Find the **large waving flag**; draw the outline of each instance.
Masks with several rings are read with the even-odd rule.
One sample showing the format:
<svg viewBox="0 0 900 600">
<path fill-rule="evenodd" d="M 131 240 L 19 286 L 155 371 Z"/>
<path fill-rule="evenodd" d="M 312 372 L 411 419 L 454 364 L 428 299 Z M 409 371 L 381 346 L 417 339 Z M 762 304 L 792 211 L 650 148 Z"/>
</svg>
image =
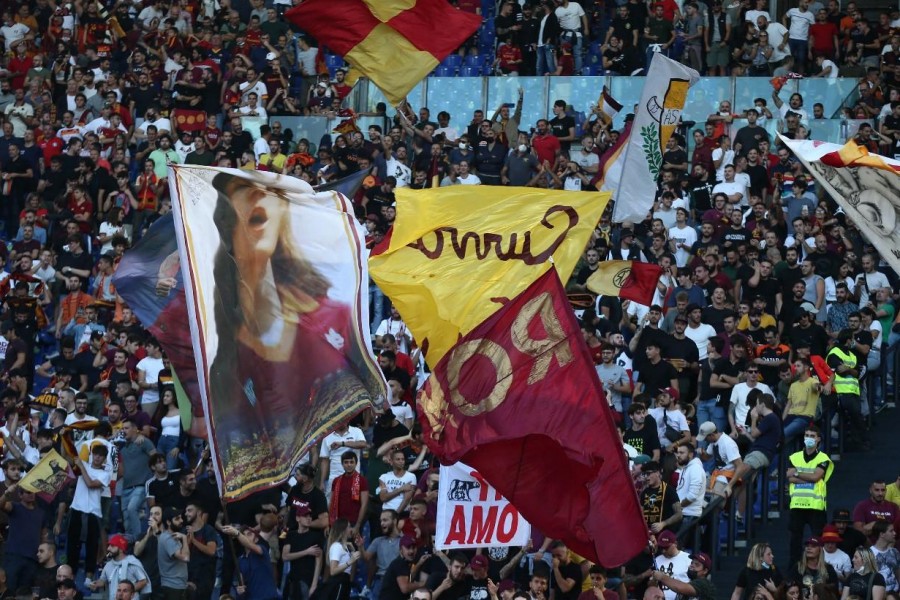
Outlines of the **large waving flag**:
<svg viewBox="0 0 900 600">
<path fill-rule="evenodd" d="M 321 43 L 341 55 L 357 70 L 376 84 L 394 106 L 399 105 L 413 87 L 480 27 L 482 21 L 479 16 L 455 9 L 445 0 L 410 0 L 396 1 L 374 0 L 306 0 L 285 13 L 286 18 L 312 35 Z"/>
<path fill-rule="evenodd" d="M 484 322 L 465 335 L 453 349 L 436 364 L 419 400 L 419 417 L 425 441 L 445 465 L 460 460 L 474 468 L 530 522 L 547 536 L 564 540 L 569 548 L 587 558 L 608 567 L 620 566 L 640 553 L 647 546 L 648 534 L 617 431 L 591 359 L 557 273 L 551 268 Z"/>
<path fill-rule="evenodd" d="M 302 455 L 342 420 L 348 419 L 387 396 L 385 381 L 371 351 L 368 330 L 368 294 L 364 235 L 347 198 L 334 191 L 317 193 L 304 181 L 267 172 L 171 165 L 169 175 L 192 340 L 216 473 L 224 498 L 232 500 L 285 481 Z"/>
<path fill-rule="evenodd" d="M 549 268 L 552 260 L 561 277 L 568 278 L 575 267 L 609 199 L 607 193 L 539 190 L 532 188 L 482 186 L 451 186 L 415 191 L 404 188 L 396 189 L 397 218 L 388 238 L 373 252 L 369 262 L 372 278 L 397 307 L 431 364 L 435 364 L 466 334 L 526 288 Z"/>
<path fill-rule="evenodd" d="M 869 153 L 866 149 L 850 141 L 845 146 L 817 141 L 794 141 L 781 136 L 781 139 L 807 168 L 818 182 L 841 207 L 847 215 L 896 272 L 900 272 L 900 161 Z"/>
<path fill-rule="evenodd" d="M 177 397 L 186 430 L 191 436 L 205 438 L 207 434 L 191 336 L 188 324 L 188 315 L 173 216 L 169 214 L 158 219 L 138 243 L 122 257 L 112 281 L 118 292 L 141 321 L 160 343 L 170 361 L 172 369 L 180 375 Z"/>
<path fill-rule="evenodd" d="M 51 449 L 19 482 L 21 488 L 37 494 L 45 501 L 51 502 L 59 492 L 75 478 L 67 460 L 54 450 Z"/>
<path fill-rule="evenodd" d="M 617 186 L 614 196 L 615 204 L 613 220 L 620 223 L 625 221 L 642 222 L 651 208 L 656 190 L 656 184 L 663 162 L 662 157 L 668 140 L 677 127 L 686 101 L 689 88 L 699 80 L 700 75 L 695 71 L 656 52 L 653 56 L 624 155 L 624 159 L 620 181 L 629 183 Z"/>
<path fill-rule="evenodd" d="M 615 296 L 631 300 L 643 305 L 650 305 L 654 296 L 658 282 L 663 270 L 660 266 L 637 261 L 617 260 L 599 262 L 598 269 L 587 279 L 586 286 L 589 290 L 598 294 Z"/>
</svg>

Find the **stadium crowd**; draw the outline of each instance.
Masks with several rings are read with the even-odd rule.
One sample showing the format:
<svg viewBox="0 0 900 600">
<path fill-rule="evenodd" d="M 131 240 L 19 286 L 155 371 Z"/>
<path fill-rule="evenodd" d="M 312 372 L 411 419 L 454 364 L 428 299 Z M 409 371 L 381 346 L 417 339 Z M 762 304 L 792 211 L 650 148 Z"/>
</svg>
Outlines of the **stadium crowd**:
<svg viewBox="0 0 900 600">
<path fill-rule="evenodd" d="M 667 147 L 653 210 L 639 223 L 613 224 L 607 210 L 568 286 L 626 448 L 652 540 L 648 550 L 620 569 L 603 570 L 535 530 L 528 546 L 446 554 L 433 549 L 438 470 L 415 422 L 415 396 L 428 371 L 400 314 L 372 285 L 372 339 L 396 403 L 382 415 L 366 413 L 333 431 L 298 467 L 291 484 L 231 504 L 223 511 L 207 451 L 185 432 L 165 353 L 118 294 L 111 279 L 123 254 L 170 208 L 167 163 L 214 165 L 279 172 L 321 185 L 372 169 L 353 201 L 374 246 L 396 219 L 394 189 L 455 185 L 511 185 L 573 190 L 594 190 L 602 155 L 622 135 L 597 107 L 574 107 L 561 98 L 544 120 L 522 123 L 522 93 L 493 113 L 453 114 L 406 107 L 379 125 L 318 140 L 298 139 L 279 117 L 351 118 L 344 101 L 352 91 L 333 56 L 282 16 L 290 2 L 255 0 L 117 2 L 30 0 L 2 3 L 0 94 L 0 204 L 2 211 L 0 345 L 3 412 L 0 500 L 0 598 L 248 598 L 412 600 L 552 600 L 716 598 L 716 590 L 734 587 L 732 599 L 878 599 L 898 594 L 898 483 L 876 481 L 853 510 L 827 506 L 825 491 L 840 451 L 868 451 L 868 429 L 878 412 L 894 408 L 892 370 L 900 329 L 897 276 L 795 158 L 760 126 L 772 120 L 787 137 L 803 140 L 824 109 L 816 98 L 756 98 L 753 107 L 711 106 L 707 123 L 681 127 Z M 770 16 L 765 0 L 732 2 L 504 2 L 499 6 L 456 0 L 458 9 L 485 13 L 485 27 L 459 50 L 482 74 L 513 75 L 631 74 L 657 50 L 712 75 L 858 77 L 859 93 L 845 115 L 878 120 L 853 135 L 858 144 L 894 156 L 900 141 L 898 11 L 867 19 L 854 4 L 807 2 Z M 790 486 L 790 555 L 780 571 L 767 544 L 755 545 L 737 582 L 712 581 L 717 539 L 693 546 L 707 500 L 727 496 L 742 522 L 754 519 L 748 489 L 755 474 L 782 467 Z M 640 260 L 664 267 L 650 305 L 591 295 L 584 285 L 601 260 Z M 18 483 L 51 450 L 62 451 L 60 431 L 68 425 L 80 456 L 75 479 L 55 497 L 30 493 Z"/>
</svg>

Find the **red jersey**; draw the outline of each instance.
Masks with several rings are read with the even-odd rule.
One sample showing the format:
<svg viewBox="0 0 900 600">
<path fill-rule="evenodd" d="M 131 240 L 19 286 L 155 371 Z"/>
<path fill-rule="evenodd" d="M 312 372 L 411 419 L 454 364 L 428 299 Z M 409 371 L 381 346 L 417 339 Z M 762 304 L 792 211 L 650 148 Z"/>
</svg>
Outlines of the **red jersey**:
<svg viewBox="0 0 900 600">
<path fill-rule="evenodd" d="M 555 135 L 549 134 L 535 136 L 533 140 L 533 147 L 540 163 L 547 161 L 552 165 L 556 159 L 556 155 L 561 151 L 561 146 L 558 138 Z"/>
<path fill-rule="evenodd" d="M 64 143 L 59 137 L 54 136 L 51 138 L 41 140 L 38 144 L 42 151 L 44 159 L 45 167 L 49 169 L 51 160 L 54 156 L 58 156 L 62 154 Z"/>
<path fill-rule="evenodd" d="M 511 44 L 503 44 L 498 51 L 499 64 L 500 68 L 512 72 L 518 72 L 519 68 L 519 64 L 522 59 L 522 53 L 518 46 Z"/>
</svg>

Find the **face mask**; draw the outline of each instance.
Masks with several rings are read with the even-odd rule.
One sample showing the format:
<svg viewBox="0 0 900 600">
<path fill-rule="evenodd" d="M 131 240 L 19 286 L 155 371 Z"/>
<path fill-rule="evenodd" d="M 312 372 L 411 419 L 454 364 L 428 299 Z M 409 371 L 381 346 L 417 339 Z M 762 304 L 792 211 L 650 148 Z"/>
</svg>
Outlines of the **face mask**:
<svg viewBox="0 0 900 600">
<path fill-rule="evenodd" d="M 865 570 L 865 566 L 863 566 L 861 567 L 855 571 L 858 574 L 863 575 Z"/>
<path fill-rule="evenodd" d="M 459 144 L 459 148 L 462 150 L 465 150 L 467 147 L 468 146 L 464 143 L 460 142 Z"/>
<path fill-rule="evenodd" d="M 690 580 L 695 580 L 698 576 L 698 572 L 694 569 L 688 569 L 687 574 Z"/>
<path fill-rule="evenodd" d="M 771 569 L 771 567 L 768 563 L 764 562 L 761 563 L 763 569 Z"/>
<path fill-rule="evenodd" d="M 817 445 L 817 440 L 814 438 L 809 437 L 805 437 L 804 440 L 804 444 L 807 449 L 811 449 L 816 447 Z"/>
<path fill-rule="evenodd" d="M 528 148 L 526 145 L 523 144 L 518 146 L 518 151 L 522 153 L 523 153 L 527 152 Z"/>
</svg>

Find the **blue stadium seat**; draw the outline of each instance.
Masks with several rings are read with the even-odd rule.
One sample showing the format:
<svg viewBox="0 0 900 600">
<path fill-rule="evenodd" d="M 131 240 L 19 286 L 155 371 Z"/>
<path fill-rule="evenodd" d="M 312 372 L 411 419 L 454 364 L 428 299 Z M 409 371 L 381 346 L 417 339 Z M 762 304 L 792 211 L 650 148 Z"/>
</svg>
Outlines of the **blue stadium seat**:
<svg viewBox="0 0 900 600">
<path fill-rule="evenodd" d="M 463 63 L 463 58 L 458 54 L 454 53 L 449 55 L 441 62 L 441 66 L 449 67 L 455 69 L 461 67 Z"/>
<path fill-rule="evenodd" d="M 451 77 L 455 76 L 455 68 L 441 64 L 434 70 L 433 75 L 437 77 Z"/>
<path fill-rule="evenodd" d="M 337 55 L 325 55 L 325 64 L 329 69 L 334 68 L 339 68 L 343 66 L 344 62 L 342 57 Z"/>
<path fill-rule="evenodd" d="M 585 64 L 583 67 L 583 76 L 598 76 L 603 75 L 604 72 L 602 66 L 595 64 Z"/>
<path fill-rule="evenodd" d="M 461 77 L 476 77 L 481 76 L 481 66 L 464 66 L 460 68 L 459 75 Z"/>
<path fill-rule="evenodd" d="M 464 62 L 465 66 L 474 67 L 482 67 L 485 63 L 485 57 L 482 55 L 470 55 L 465 57 Z"/>
</svg>

